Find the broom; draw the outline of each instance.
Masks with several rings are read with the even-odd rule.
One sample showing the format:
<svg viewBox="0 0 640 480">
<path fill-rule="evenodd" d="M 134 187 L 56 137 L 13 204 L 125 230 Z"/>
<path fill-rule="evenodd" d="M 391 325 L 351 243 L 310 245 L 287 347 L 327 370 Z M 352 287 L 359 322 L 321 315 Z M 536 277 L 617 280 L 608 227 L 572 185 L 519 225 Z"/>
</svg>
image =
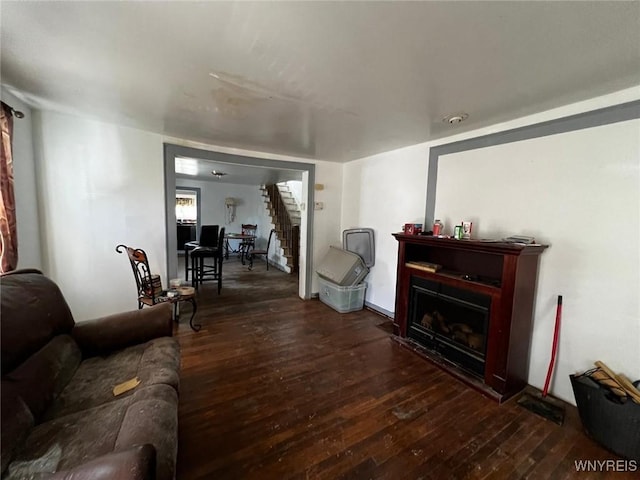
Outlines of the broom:
<svg viewBox="0 0 640 480">
<path fill-rule="evenodd" d="M 558 294 L 554 332 L 551 356 L 550 362 L 543 390 L 540 396 L 535 396 L 525 392 L 520 398 L 517 403 L 527 409 L 557 424 L 562 425 L 565 413 L 564 408 L 547 398 L 548 389 L 554 368 L 559 338 L 562 308 L 562 296 Z"/>
</svg>

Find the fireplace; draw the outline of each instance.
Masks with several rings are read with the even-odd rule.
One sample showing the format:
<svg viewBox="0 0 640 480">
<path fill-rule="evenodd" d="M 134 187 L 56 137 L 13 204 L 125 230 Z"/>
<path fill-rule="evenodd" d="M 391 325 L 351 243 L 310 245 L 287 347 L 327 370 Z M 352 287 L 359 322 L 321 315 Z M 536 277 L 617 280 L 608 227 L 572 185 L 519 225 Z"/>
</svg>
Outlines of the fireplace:
<svg viewBox="0 0 640 480">
<path fill-rule="evenodd" d="M 399 243 L 394 326 L 395 340 L 494 400 L 502 402 L 521 390 L 526 385 L 539 257 L 548 246 L 542 245 L 522 245 L 491 241 L 459 240 L 416 235 L 394 234 Z"/>
<path fill-rule="evenodd" d="M 471 374 L 483 379 L 484 375 L 491 297 L 446 285 L 418 277 L 411 276 L 408 336 L 427 349 L 445 358 Z"/>
</svg>

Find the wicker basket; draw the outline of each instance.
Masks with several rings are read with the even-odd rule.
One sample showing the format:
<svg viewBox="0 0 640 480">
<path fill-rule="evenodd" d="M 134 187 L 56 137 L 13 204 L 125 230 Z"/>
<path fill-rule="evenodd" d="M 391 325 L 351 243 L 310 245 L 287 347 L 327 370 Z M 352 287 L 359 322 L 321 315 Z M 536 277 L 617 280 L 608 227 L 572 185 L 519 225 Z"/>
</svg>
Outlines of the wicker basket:
<svg viewBox="0 0 640 480">
<path fill-rule="evenodd" d="M 571 382 L 582 424 L 589 435 L 596 441 L 609 450 L 627 459 L 640 461 L 640 406 L 629 399 L 622 403 L 607 389 L 587 376 L 580 376 L 570 375 Z"/>
</svg>

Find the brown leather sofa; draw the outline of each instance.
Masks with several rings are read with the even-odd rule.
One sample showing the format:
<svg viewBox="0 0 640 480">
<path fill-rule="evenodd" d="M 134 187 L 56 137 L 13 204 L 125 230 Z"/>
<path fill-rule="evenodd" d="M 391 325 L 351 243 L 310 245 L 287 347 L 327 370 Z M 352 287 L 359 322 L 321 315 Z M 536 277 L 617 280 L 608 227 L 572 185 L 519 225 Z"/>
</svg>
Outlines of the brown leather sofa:
<svg viewBox="0 0 640 480">
<path fill-rule="evenodd" d="M 1 367 L 1 464 L 3 480 L 24 479 L 150 479 L 169 480 L 174 478 L 177 450 L 177 416 L 180 354 L 178 344 L 172 336 L 171 306 L 164 304 L 76 324 L 61 292 L 56 284 L 36 270 L 21 270 L 0 277 Z M 137 376 L 141 383 L 124 394 L 114 396 L 113 387 Z"/>
</svg>

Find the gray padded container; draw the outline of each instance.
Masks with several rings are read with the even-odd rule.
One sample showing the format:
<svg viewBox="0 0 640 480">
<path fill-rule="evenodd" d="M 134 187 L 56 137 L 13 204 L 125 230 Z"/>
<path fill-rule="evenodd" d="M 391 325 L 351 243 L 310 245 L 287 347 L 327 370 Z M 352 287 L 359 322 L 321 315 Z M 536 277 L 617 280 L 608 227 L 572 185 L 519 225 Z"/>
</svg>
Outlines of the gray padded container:
<svg viewBox="0 0 640 480">
<path fill-rule="evenodd" d="M 362 281 L 370 271 L 359 255 L 330 245 L 329 251 L 320 263 L 316 271 L 319 276 L 334 283 L 339 286 L 351 286 L 356 285 Z"/>
</svg>

